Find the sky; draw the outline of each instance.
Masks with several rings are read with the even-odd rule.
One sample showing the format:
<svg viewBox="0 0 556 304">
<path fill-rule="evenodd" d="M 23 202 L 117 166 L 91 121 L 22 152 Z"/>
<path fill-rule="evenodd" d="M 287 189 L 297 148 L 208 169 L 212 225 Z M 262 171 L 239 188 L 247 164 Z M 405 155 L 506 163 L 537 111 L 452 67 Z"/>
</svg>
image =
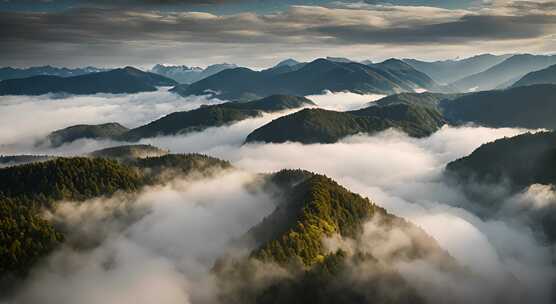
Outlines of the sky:
<svg viewBox="0 0 556 304">
<path fill-rule="evenodd" d="M 46 64 L 71 67 L 87 66 L 112 67 L 128 65 L 146 68 L 158 63 L 204 66 L 215 63 L 228 62 L 254 68 L 269 67 L 286 58 L 306 61 L 325 56 L 346 57 L 356 60 L 378 61 L 392 57 L 431 60 L 461 58 L 483 53 L 556 53 L 556 0 L 402 0 L 398 1 L 308 0 L 125 0 L 117 1 L 95 0 L 0 0 L 0 66 L 22 67 Z"/>
</svg>

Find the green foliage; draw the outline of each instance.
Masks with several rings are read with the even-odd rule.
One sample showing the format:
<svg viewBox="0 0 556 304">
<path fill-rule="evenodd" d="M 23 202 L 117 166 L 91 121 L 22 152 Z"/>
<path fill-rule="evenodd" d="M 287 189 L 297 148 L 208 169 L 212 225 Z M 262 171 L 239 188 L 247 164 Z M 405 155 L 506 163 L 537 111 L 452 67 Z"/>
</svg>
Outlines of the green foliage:
<svg viewBox="0 0 556 304">
<path fill-rule="evenodd" d="M 346 112 L 339 112 L 320 109 L 306 109 L 277 119 L 257 129 L 247 136 L 246 142 L 274 142 L 279 143 L 289 141 L 305 143 L 333 143 L 347 136 L 362 133 L 370 134 L 392 128 L 397 128 L 415 137 L 427 136 L 439 129 L 444 123 L 442 116 L 436 109 L 406 104 L 394 104 L 385 106 L 372 106 L 361 110 Z"/>
<path fill-rule="evenodd" d="M 111 139 L 120 136 L 129 130 L 125 127 L 117 123 L 104 123 L 106 124 L 92 125 L 77 125 L 54 131 L 48 135 L 46 140 L 51 146 L 56 147 L 72 142 L 79 139 Z"/>
<path fill-rule="evenodd" d="M 37 201 L 43 203 L 47 203 L 59 200 L 82 200 L 99 196 L 110 195 L 119 190 L 126 191 L 132 191 L 138 189 L 142 183 L 141 176 L 134 170 L 114 161 L 100 158 L 58 158 L 54 160 L 11 167 L 0 170 L 0 195 L 25 201 Z"/>
<path fill-rule="evenodd" d="M 0 196 L 0 274 L 13 273 L 23 273 L 41 257 L 48 253 L 58 244 L 63 241 L 63 235 L 54 228 L 50 223 L 39 216 L 39 211 L 38 207 L 16 200 Z"/>
<path fill-rule="evenodd" d="M 350 192 L 327 177 L 319 175 L 314 175 L 293 187 L 288 198 L 289 204 L 280 208 L 286 208 L 286 212 L 275 212 L 272 216 L 294 220 L 287 229 L 274 239 L 266 240 L 252 255 L 258 259 L 286 263 L 294 259 L 300 259 L 305 265 L 309 266 L 323 259 L 325 254 L 322 242 L 323 237 L 338 233 L 343 236 L 350 237 L 356 237 L 361 231 L 363 222 L 377 212 L 385 214 L 385 211 L 358 195 Z M 273 221 L 281 221 L 270 218 L 265 221 L 267 225 Z"/>
<path fill-rule="evenodd" d="M 181 112 L 175 112 L 143 126 L 133 129 L 121 137 L 127 140 L 139 140 L 140 138 L 151 137 L 162 135 L 172 135 L 204 130 L 210 127 L 216 127 L 229 124 L 249 118 L 260 116 L 264 112 L 271 112 L 300 107 L 306 104 L 314 104 L 309 100 L 303 97 L 280 95 L 273 95 L 259 100 L 243 103 L 230 102 L 216 105 L 204 106 L 193 110 Z"/>
</svg>

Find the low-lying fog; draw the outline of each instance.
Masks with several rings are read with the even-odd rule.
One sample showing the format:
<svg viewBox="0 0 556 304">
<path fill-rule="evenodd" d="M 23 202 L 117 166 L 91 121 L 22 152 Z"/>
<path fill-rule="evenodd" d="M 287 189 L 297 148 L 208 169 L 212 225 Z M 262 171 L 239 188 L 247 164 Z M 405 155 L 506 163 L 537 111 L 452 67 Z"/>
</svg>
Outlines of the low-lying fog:
<svg viewBox="0 0 556 304">
<path fill-rule="evenodd" d="M 140 143 L 149 143 L 176 153 L 199 152 L 230 161 L 241 170 L 222 174 L 211 180 L 177 181 L 170 185 L 145 190 L 136 201 L 155 210 L 122 232 L 115 228 L 108 232 L 103 245 L 89 252 L 79 254 L 65 247 L 51 257 L 48 263 L 36 271 L 19 296 L 29 302 L 39 299 L 45 303 L 153 303 L 181 303 L 199 300 L 210 301 L 210 289 L 205 277 L 199 274 L 206 270 L 228 240 L 238 236 L 272 210 L 272 202 L 262 193 L 245 191 L 245 182 L 253 178 L 253 173 L 274 171 L 285 168 L 301 168 L 327 175 L 353 191 L 369 198 L 390 211 L 419 225 L 438 241 L 440 245 L 477 276 L 475 281 L 462 282 L 411 267 L 402 272 L 420 291 L 439 302 L 476 303 L 495 303 L 501 295 L 513 295 L 507 301 L 538 303 L 548 302 L 554 276 L 554 249 L 540 244 L 530 230 L 509 219 L 483 220 L 456 205 L 466 206 L 466 200 L 459 190 L 445 183 L 442 177 L 443 168 L 448 162 L 467 155 L 482 144 L 506 136 L 514 136 L 527 130 L 505 128 L 499 129 L 472 126 L 456 127 L 446 126 L 428 138 L 414 139 L 392 129 L 372 136 L 352 136 L 334 144 L 243 144 L 245 137 L 256 128 L 286 113 L 279 113 L 242 121 L 226 127 L 211 128 L 201 132 L 186 135 L 144 139 Z M 0 143 L 17 144 L 72 124 L 117 121 L 128 127 L 133 127 L 174 111 L 185 110 L 213 102 L 202 97 L 181 98 L 164 91 L 126 96 L 101 96 L 54 99 L 46 97 L 10 97 L 0 102 Z M 328 109 L 345 110 L 363 107 L 378 96 L 364 96 L 348 93 L 326 93 L 308 98 Z M 82 140 L 47 152 L 72 155 L 118 144 L 107 141 Z M 69 221 L 83 219 L 94 221 L 99 209 L 82 207 L 63 208 L 57 216 Z M 0 153 L 34 153 L 29 145 L 0 146 Z M 524 199 L 535 200 L 535 195 L 526 193 L 512 199 L 517 203 Z M 119 205 L 110 199 L 103 208 L 115 208 Z M 115 261 L 112 267 L 103 267 L 105 261 Z M 205 288 L 198 288 L 202 280 Z"/>
</svg>

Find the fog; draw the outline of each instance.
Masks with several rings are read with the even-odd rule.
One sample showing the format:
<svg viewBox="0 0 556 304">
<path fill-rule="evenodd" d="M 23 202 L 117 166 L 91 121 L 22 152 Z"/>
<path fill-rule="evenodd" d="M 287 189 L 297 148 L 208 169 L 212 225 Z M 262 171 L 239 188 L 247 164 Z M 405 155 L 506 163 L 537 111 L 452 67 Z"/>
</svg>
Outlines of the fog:
<svg viewBox="0 0 556 304">
<path fill-rule="evenodd" d="M 285 168 L 301 168 L 327 175 L 352 191 L 368 197 L 377 204 L 421 227 L 458 261 L 474 275 L 474 280 L 461 279 L 438 272 L 425 263 L 398 264 L 400 273 L 428 299 L 437 303 L 452 301 L 457 303 L 505 301 L 511 303 L 548 303 L 554 280 L 554 248 L 540 243 L 532 230 L 512 218 L 483 219 L 476 216 L 471 208 L 458 208 L 472 205 L 458 188 L 443 182 L 443 168 L 448 162 L 467 155 L 482 144 L 499 138 L 517 135 L 528 130 L 507 128 L 494 129 L 470 125 L 458 127 L 446 126 L 427 138 L 415 139 L 395 130 L 388 130 L 371 136 L 359 135 L 348 137 L 335 144 L 244 144 L 245 137 L 256 128 L 290 111 L 245 120 L 228 126 L 213 128 L 185 135 L 143 139 L 140 143 L 149 143 L 176 153 L 199 152 L 231 161 L 240 171 L 226 172 L 213 179 L 192 180 L 182 179 L 168 185 L 147 190 L 132 200 L 139 211 L 146 210 L 146 214 L 128 226 L 106 226 L 100 247 L 79 253 L 65 246 L 34 272 L 19 295 L 24 304 L 39 299 L 45 303 L 123 303 L 166 303 L 211 302 L 211 286 L 207 271 L 229 241 L 239 236 L 272 210 L 274 204 L 264 193 L 245 189 L 246 182 L 253 180 L 255 173 L 276 171 Z M 170 108 L 191 106 L 185 99 L 156 92 L 167 98 L 157 113 L 144 97 L 135 108 L 128 99 L 115 96 L 106 97 L 85 97 L 83 108 L 71 108 L 76 111 L 69 118 L 39 103 L 40 97 L 23 98 L 34 100 L 23 103 L 28 113 L 49 112 L 42 127 L 34 126 L 30 117 L 18 128 L 9 128 L 1 133 L 4 141 L 24 138 L 55 125 L 83 122 L 118 121 L 129 126 L 140 124 L 165 114 Z M 70 224 L 75 222 L 88 227 L 95 227 L 105 213 L 68 202 L 51 217 Z M 372 96 L 362 96 L 349 93 L 327 93 L 309 98 L 324 107 L 339 110 L 356 109 L 373 100 Z M 508 199 L 508 204 L 541 208 L 555 204 L 553 189 L 537 184 L 525 192 Z M 50 152 L 61 154 L 77 154 L 120 143 L 107 141 L 81 140 Z M 92 205 L 108 207 L 109 213 L 122 201 L 117 198 Z M 94 104 L 94 98 L 111 109 L 102 112 L 103 106 Z M 13 99 L 11 104 L 1 106 L 16 109 L 19 104 Z M 214 102 L 198 97 L 198 104 Z M 49 104 L 61 101 L 52 99 L 44 102 Z M 57 116 L 60 121 L 49 121 Z"/>
</svg>

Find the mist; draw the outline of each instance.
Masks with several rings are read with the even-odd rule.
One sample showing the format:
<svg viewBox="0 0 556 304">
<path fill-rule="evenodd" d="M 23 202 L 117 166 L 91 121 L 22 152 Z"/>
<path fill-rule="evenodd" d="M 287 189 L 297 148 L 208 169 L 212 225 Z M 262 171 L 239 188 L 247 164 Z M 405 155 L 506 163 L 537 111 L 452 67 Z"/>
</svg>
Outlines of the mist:
<svg viewBox="0 0 556 304">
<path fill-rule="evenodd" d="M 376 134 L 350 136 L 334 144 L 244 144 L 245 137 L 252 131 L 270 121 L 294 111 L 285 111 L 185 135 L 150 138 L 141 141 L 178 153 L 198 152 L 231 161 L 240 171 L 223 173 L 215 178 L 196 180 L 180 179 L 163 186 L 146 189 L 132 201 L 139 218 L 127 226 L 117 222 L 106 226 L 106 230 L 89 232 L 96 236 L 101 235 L 100 245 L 93 250 L 77 251 L 69 247 L 61 248 L 36 270 L 18 295 L 22 303 L 31 303 L 39 299 L 45 303 L 104 302 L 167 303 L 212 302 L 210 278 L 207 273 L 213 261 L 225 251 L 229 241 L 240 236 L 274 209 L 272 200 L 262 192 L 247 190 L 245 185 L 261 172 L 272 172 L 286 168 L 300 168 L 327 175 L 352 191 L 367 197 L 393 214 L 403 217 L 425 230 L 444 249 L 475 276 L 473 280 L 446 275 L 424 263 L 397 264 L 399 271 L 417 290 L 434 303 L 441 303 L 450 300 L 457 303 L 505 301 L 512 302 L 549 303 L 554 279 L 554 248 L 541 243 L 535 232 L 509 214 L 493 219 L 481 219 L 468 206 L 473 205 L 458 188 L 444 182 L 443 169 L 448 162 L 467 155 L 486 142 L 527 132 L 523 129 L 504 128 L 496 129 L 470 125 L 458 127 L 445 126 L 429 137 L 417 139 L 395 130 L 388 130 Z M 159 111 L 150 114 L 152 107 L 145 98 L 135 109 L 102 112 L 103 106 L 89 103 L 75 110 L 76 117 L 100 123 L 102 115 L 128 126 L 138 125 L 174 110 L 173 106 L 193 106 L 180 97 L 162 95 L 168 98 Z M 69 202 L 50 217 L 64 223 L 94 227 L 108 214 L 121 207 L 123 198 L 116 197 L 107 201 L 93 203 L 89 208 Z M 325 108 L 340 110 L 357 109 L 373 101 L 375 97 L 348 93 L 326 93 L 308 97 Z M 538 208 L 553 204 L 554 192 L 540 185 L 508 200 L 508 204 Z M 48 152 L 65 155 L 73 155 L 120 143 L 108 141 L 81 140 Z M 13 134 L 1 133 L 6 140 L 36 136 L 41 128 L 28 129 L 23 122 L 21 130 L 9 128 Z M 38 99 L 27 104 L 29 113 L 36 113 L 43 109 Z M 196 106 L 213 101 L 198 97 Z M 73 117 L 54 123 L 67 125 Z M 117 103 L 105 102 L 109 107 L 118 108 Z M 123 108 L 132 102 L 124 98 Z M 52 98 L 44 103 L 48 104 L 58 101 Z M 119 99 L 113 96 L 93 98 Z M 132 118 L 134 111 L 138 111 L 138 118 Z M 51 111 L 49 115 L 64 115 Z M 87 234 L 89 230 L 77 232 Z"/>
</svg>

